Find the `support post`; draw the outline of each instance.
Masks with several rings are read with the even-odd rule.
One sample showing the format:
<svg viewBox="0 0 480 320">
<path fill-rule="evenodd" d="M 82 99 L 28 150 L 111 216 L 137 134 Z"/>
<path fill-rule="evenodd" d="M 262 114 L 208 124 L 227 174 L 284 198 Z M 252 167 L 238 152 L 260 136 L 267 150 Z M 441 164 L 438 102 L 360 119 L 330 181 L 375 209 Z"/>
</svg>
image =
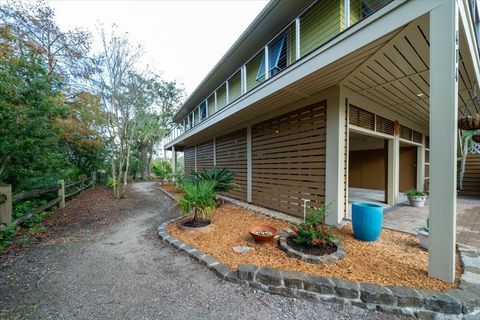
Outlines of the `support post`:
<svg viewBox="0 0 480 320">
<path fill-rule="evenodd" d="M 11 185 L 0 185 L 0 224 L 4 224 L 8 226 L 11 224 L 12 220 L 12 189 Z"/>
<path fill-rule="evenodd" d="M 267 44 L 264 48 L 264 64 L 265 80 L 268 80 L 269 78 L 269 48 Z"/>
<path fill-rule="evenodd" d="M 84 190 L 85 180 L 85 176 L 82 174 L 80 177 L 80 188 L 82 192 Z"/>
<path fill-rule="evenodd" d="M 58 181 L 58 198 L 60 198 L 59 207 L 61 209 L 65 208 L 65 181 L 62 179 Z"/>
<path fill-rule="evenodd" d="M 301 58 L 300 43 L 300 26 L 301 28 L 300 22 L 300 18 L 296 18 L 295 23 L 295 61 L 299 60 Z"/>
<path fill-rule="evenodd" d="M 430 169 L 430 191 L 429 219 L 430 224 L 428 276 L 454 283 L 455 278 L 456 212 L 457 149 L 458 83 L 458 42 L 459 14 L 457 1 L 447 0 L 438 6 L 430 12 Z"/>
<path fill-rule="evenodd" d="M 177 156 L 175 148 L 175 146 L 172 146 L 172 157 L 171 161 L 172 173 L 175 174 L 177 170 Z"/>
<path fill-rule="evenodd" d="M 95 172 L 93 173 L 92 174 L 92 179 L 91 177 L 92 181 L 92 187 L 95 187 L 96 183 L 96 172 Z"/>
<path fill-rule="evenodd" d="M 425 135 L 423 135 L 422 142 L 422 146 L 417 147 L 417 160 L 416 167 L 417 171 L 416 184 L 416 189 L 422 191 L 424 191 L 425 169 Z"/>
<path fill-rule="evenodd" d="M 253 174 L 252 153 L 252 130 L 251 126 L 248 126 L 247 129 L 247 202 L 251 203 L 252 201 L 252 185 Z"/>
<path fill-rule="evenodd" d="M 394 205 L 398 203 L 399 199 L 399 162 L 400 144 L 397 129 L 393 138 L 393 139 L 388 140 L 388 165 L 387 182 L 388 180 L 387 189 L 387 204 Z"/>
<path fill-rule="evenodd" d="M 340 87 L 335 87 L 329 93 L 327 97 L 327 111 L 326 156 L 325 205 L 329 207 L 329 214 L 326 218 L 326 223 L 333 226 L 337 225 L 342 221 L 345 209 L 345 155 L 345 114 L 346 110 L 344 97 L 342 97 Z"/>
</svg>

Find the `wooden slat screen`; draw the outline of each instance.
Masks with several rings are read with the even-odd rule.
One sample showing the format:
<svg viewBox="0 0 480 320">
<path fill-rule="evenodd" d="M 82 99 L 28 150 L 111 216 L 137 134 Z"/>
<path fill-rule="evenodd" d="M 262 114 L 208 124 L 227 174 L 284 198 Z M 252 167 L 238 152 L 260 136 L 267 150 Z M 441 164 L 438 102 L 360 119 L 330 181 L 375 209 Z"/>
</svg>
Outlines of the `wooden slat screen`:
<svg viewBox="0 0 480 320">
<path fill-rule="evenodd" d="M 188 175 L 193 171 L 195 170 L 195 146 L 191 147 L 185 147 L 184 152 L 184 158 L 185 174 Z"/>
<path fill-rule="evenodd" d="M 374 114 L 357 107 L 350 104 L 349 109 L 349 123 L 360 127 L 372 130 L 376 129 L 375 128 L 375 116 Z"/>
<path fill-rule="evenodd" d="M 311 199 L 310 206 L 317 207 L 324 203 L 325 187 L 325 156 L 326 134 L 326 102 L 321 102 L 260 123 L 252 127 L 252 202 L 256 204 L 298 216 L 303 216 L 303 199 Z"/>
<path fill-rule="evenodd" d="M 376 131 L 379 132 L 391 135 L 394 135 L 394 121 L 392 121 L 390 120 L 377 115 L 376 118 Z"/>
<path fill-rule="evenodd" d="M 202 171 L 205 169 L 211 169 L 213 166 L 213 140 L 209 141 L 199 145 L 197 145 L 197 171 Z"/>
<path fill-rule="evenodd" d="M 422 133 L 421 133 L 417 131 L 413 130 L 412 139 L 412 141 L 419 143 L 422 143 L 422 139 L 423 137 Z"/>
<path fill-rule="evenodd" d="M 412 129 L 409 128 L 405 126 L 401 125 L 400 128 L 400 132 L 399 136 L 404 139 L 408 140 L 412 140 Z"/>
<path fill-rule="evenodd" d="M 247 196 L 246 185 L 247 187 L 247 160 L 246 129 L 241 129 L 241 130 L 234 132 L 216 139 L 216 167 L 227 167 L 236 173 L 235 183 L 240 185 L 240 189 L 236 189 L 225 195 L 241 200 L 246 200 Z"/>
</svg>

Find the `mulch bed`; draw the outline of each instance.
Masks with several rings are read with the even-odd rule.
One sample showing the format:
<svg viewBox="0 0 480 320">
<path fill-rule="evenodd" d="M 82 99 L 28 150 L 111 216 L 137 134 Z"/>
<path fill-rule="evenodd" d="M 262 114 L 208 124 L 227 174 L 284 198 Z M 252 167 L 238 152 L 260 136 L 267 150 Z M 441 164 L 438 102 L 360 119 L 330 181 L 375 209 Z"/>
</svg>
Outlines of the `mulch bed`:
<svg viewBox="0 0 480 320">
<path fill-rule="evenodd" d="M 230 204 L 226 205 L 216 209 L 212 219 L 212 226 L 208 231 L 200 232 L 183 231 L 178 228 L 176 224 L 170 224 L 169 229 L 170 234 L 208 254 L 212 255 L 224 264 L 234 270 L 241 264 L 252 264 L 265 267 L 304 272 L 315 275 L 338 278 L 368 283 L 438 290 L 444 290 L 457 286 L 439 280 L 428 277 L 428 253 L 419 249 L 418 241 L 416 237 L 412 235 L 385 229 L 383 230 L 379 240 L 375 242 L 362 242 L 354 239 L 352 228 L 348 225 L 333 232 L 343 240 L 346 253 L 346 257 L 334 264 L 322 265 L 307 263 L 295 258 L 290 257 L 280 250 L 275 242 L 260 245 L 254 242 L 248 232 L 250 226 L 256 224 L 268 224 L 280 230 L 287 227 L 292 227 L 287 223 L 254 213 Z M 234 252 L 232 247 L 246 245 L 256 248 L 255 251 L 245 254 L 238 254 Z M 460 263 L 457 255 L 457 284 L 461 271 Z"/>
<path fill-rule="evenodd" d="M 172 195 L 177 200 L 182 198 L 183 197 L 183 193 L 179 192 L 175 186 L 174 186 L 170 183 L 165 183 L 161 185 L 160 188 Z"/>
<path fill-rule="evenodd" d="M 296 243 L 291 237 L 287 237 L 287 244 L 294 249 L 303 253 L 310 255 L 320 256 L 323 255 L 328 255 L 334 253 L 337 249 L 336 245 L 330 244 L 326 244 L 322 246 L 316 246 Z"/>
</svg>

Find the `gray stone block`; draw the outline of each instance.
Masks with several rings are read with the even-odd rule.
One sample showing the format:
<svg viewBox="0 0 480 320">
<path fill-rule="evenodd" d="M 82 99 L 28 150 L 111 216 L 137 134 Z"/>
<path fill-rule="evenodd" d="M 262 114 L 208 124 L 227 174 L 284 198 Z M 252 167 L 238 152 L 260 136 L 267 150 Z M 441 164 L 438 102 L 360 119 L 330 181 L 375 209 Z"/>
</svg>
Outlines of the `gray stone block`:
<svg viewBox="0 0 480 320">
<path fill-rule="evenodd" d="M 452 289 L 444 292 L 449 296 L 460 302 L 462 305 L 462 313 L 467 314 L 472 313 L 480 309 L 480 292 L 478 292 L 478 295 L 471 292 L 459 289 Z"/>
<path fill-rule="evenodd" d="M 218 276 L 223 279 L 226 279 L 229 274 L 231 271 L 230 269 L 221 263 L 217 263 L 219 264 L 212 265 L 211 268 L 217 275 Z"/>
<path fill-rule="evenodd" d="M 175 240 L 171 242 L 170 241 L 170 245 L 178 249 L 178 247 L 179 249 L 182 244 L 183 246 L 183 242 L 182 242 L 177 239 L 178 240 Z"/>
<path fill-rule="evenodd" d="M 258 269 L 258 267 L 254 265 L 246 264 L 240 264 L 237 269 L 237 278 L 241 280 L 253 281 L 255 279 L 255 275 Z"/>
<path fill-rule="evenodd" d="M 266 285 L 273 286 L 281 286 L 283 277 L 280 271 L 275 269 L 267 268 L 260 268 L 257 273 L 257 280 L 262 283 Z"/>
<path fill-rule="evenodd" d="M 461 257 L 464 267 L 469 267 L 473 268 L 480 269 L 480 257 L 473 257 L 469 256 L 466 254 L 462 254 Z"/>
<path fill-rule="evenodd" d="M 411 307 L 418 308 L 423 306 L 423 302 L 422 297 L 415 289 L 403 287 L 393 286 L 386 286 L 390 290 L 397 301 L 397 305 L 400 307 Z"/>
<path fill-rule="evenodd" d="M 186 245 L 182 247 L 181 250 L 186 251 L 184 252 L 188 252 L 194 250 L 195 250 L 195 248 L 187 244 L 184 244 Z"/>
<path fill-rule="evenodd" d="M 334 294 L 335 290 L 335 286 L 333 282 L 328 278 L 320 277 L 306 276 L 304 282 L 304 288 L 306 291 L 318 293 L 326 295 L 330 295 Z"/>
<path fill-rule="evenodd" d="M 429 290 L 418 290 L 419 294 L 423 297 L 424 305 L 426 309 L 431 311 L 444 313 L 451 314 L 458 314 L 462 313 L 462 303 L 455 299 L 442 292 L 438 292 Z"/>
<path fill-rule="evenodd" d="M 167 232 L 163 231 L 162 231 L 158 233 L 159 238 L 162 240 L 163 240 L 167 237 L 169 236 Z"/>
<path fill-rule="evenodd" d="M 372 303 L 386 305 L 392 305 L 396 302 L 392 294 L 388 289 L 384 287 L 379 285 L 369 284 L 363 284 L 363 282 L 360 286 L 361 293 L 360 294 L 360 299 L 367 303 Z"/>
<path fill-rule="evenodd" d="M 205 254 L 200 251 L 196 249 L 195 249 L 191 251 L 190 250 L 189 254 L 191 257 L 198 261 L 202 260 L 201 259 L 204 255 Z"/>
<path fill-rule="evenodd" d="M 291 271 L 286 271 L 282 270 L 281 272 L 284 280 L 284 283 L 285 287 L 296 289 L 303 289 L 304 287 L 304 282 L 305 276 L 303 273 Z"/>
<path fill-rule="evenodd" d="M 351 299 L 358 299 L 359 297 L 359 283 L 355 282 L 344 280 L 334 278 L 332 279 L 331 279 L 335 286 L 335 292 L 338 297 L 346 298 Z"/>
<path fill-rule="evenodd" d="M 215 263 L 219 263 L 219 261 L 212 256 L 207 254 L 205 254 L 205 255 L 201 257 L 201 262 L 208 266 L 213 264 Z"/>
</svg>

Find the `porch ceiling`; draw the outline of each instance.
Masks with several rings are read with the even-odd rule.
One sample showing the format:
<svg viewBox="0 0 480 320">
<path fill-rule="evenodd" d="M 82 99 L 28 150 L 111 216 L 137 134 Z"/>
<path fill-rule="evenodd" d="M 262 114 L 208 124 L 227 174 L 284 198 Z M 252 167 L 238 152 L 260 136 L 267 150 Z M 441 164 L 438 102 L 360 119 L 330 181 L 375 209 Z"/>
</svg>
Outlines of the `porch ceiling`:
<svg viewBox="0 0 480 320">
<path fill-rule="evenodd" d="M 424 15 L 409 24 L 343 80 L 342 84 L 351 90 L 407 118 L 423 127 L 428 128 L 429 116 L 429 16 Z M 472 59 L 467 46 L 465 35 L 462 30 L 460 34 L 459 90 L 459 116 L 478 113 L 480 109 L 480 104 L 471 102 L 474 95 L 474 88 L 475 78 Z"/>
</svg>

